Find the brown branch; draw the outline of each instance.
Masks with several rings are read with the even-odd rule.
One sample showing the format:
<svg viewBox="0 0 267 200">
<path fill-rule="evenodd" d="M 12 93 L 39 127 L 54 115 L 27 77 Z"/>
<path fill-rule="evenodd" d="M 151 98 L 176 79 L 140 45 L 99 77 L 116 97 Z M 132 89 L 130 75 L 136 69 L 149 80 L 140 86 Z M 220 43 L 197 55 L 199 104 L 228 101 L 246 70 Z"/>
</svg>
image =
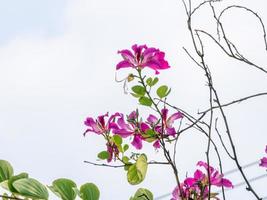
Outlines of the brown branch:
<svg viewBox="0 0 267 200">
<path fill-rule="evenodd" d="M 245 97 L 244 97 L 240 99 L 238 99 L 228 103 L 222 104 L 221 107 L 225 107 L 229 106 L 233 104 L 240 103 L 243 101 L 253 98 L 261 96 L 267 95 L 267 92 L 262 92 L 264 93 L 259 93 Z M 203 111 L 199 112 L 199 114 L 202 114 L 210 111 L 210 107 L 209 109 L 207 109 Z M 215 109 L 219 108 L 219 106 L 214 106 L 213 109 Z"/>
<path fill-rule="evenodd" d="M 84 163 L 90 164 L 96 166 L 106 167 L 115 168 L 121 168 L 126 166 L 130 166 L 132 164 L 117 165 L 113 165 L 107 164 L 101 163 L 103 164 L 96 163 L 89 161 L 84 161 Z M 157 164 L 160 165 L 168 165 L 171 163 L 165 162 L 151 161 L 146 164 L 151 165 Z"/>
</svg>

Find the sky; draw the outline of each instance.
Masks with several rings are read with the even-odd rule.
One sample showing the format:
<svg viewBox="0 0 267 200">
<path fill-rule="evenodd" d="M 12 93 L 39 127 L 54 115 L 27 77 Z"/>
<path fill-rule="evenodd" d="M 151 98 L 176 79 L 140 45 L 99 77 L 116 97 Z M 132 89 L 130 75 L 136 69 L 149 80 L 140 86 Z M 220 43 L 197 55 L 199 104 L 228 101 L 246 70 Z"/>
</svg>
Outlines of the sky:
<svg viewBox="0 0 267 200">
<path fill-rule="evenodd" d="M 81 136 L 86 128 L 83 124 L 84 119 L 89 116 L 96 117 L 107 112 L 118 112 L 128 113 L 139 107 L 146 116 L 150 111 L 137 105 L 136 100 L 129 95 L 124 95 L 122 84 L 115 82 L 115 67 L 121 58 L 116 52 L 120 49 L 130 48 L 135 43 L 156 47 L 166 52 L 166 57 L 172 69 L 164 71 L 160 74 L 160 83 L 170 85 L 172 89 L 168 102 L 186 110 L 196 116 L 199 110 L 204 110 L 208 105 L 208 90 L 203 72 L 187 57 L 182 47 L 186 47 L 189 51 L 193 51 L 189 34 L 186 28 L 186 16 L 182 2 L 175 0 L 164 1 L 156 0 L 115 0 L 111 1 L 97 0 L 48 0 L 44 1 L 24 0 L 5 1 L 0 0 L 0 92 L 1 103 L 0 108 L 0 159 L 5 159 L 13 164 L 16 174 L 25 171 L 33 177 L 48 185 L 56 178 L 64 177 L 72 179 L 79 185 L 86 182 L 94 182 L 101 190 L 101 199 L 127 199 L 140 187 L 149 188 L 156 198 L 172 191 L 175 186 L 175 181 L 170 168 L 165 166 L 149 166 L 147 177 L 143 183 L 137 186 L 132 186 L 127 183 L 126 174 L 123 170 L 97 167 L 85 164 L 84 160 L 96 162 L 96 155 L 106 147 L 104 141 L 95 135 Z M 225 109 L 242 166 L 263 158 L 267 137 L 266 108 L 267 97 L 261 97 Z M 203 37 L 207 60 L 214 78 L 214 83 L 223 102 L 228 102 L 242 97 L 260 92 L 266 92 L 267 84 L 266 75 L 251 67 L 226 57 L 207 37 Z M 266 52 L 264 46 L 261 27 L 252 15 L 236 10 L 223 18 L 226 31 L 230 37 L 246 56 L 262 66 L 267 66 Z M 193 130 L 184 135 L 178 144 L 177 162 L 181 178 L 194 172 L 197 161 L 205 159 L 205 151 L 207 143 L 204 137 Z M 231 4 L 239 4 L 253 8 L 267 23 L 266 1 L 262 0 L 242 2 L 229 0 L 218 5 L 218 9 Z M 209 10 L 206 6 L 192 22 L 196 27 L 205 28 L 216 35 L 214 21 Z M 242 186 L 227 192 L 228 199 L 239 199 L 250 200 L 254 198 Z M 265 170 L 255 165 L 245 170 L 249 178 L 265 174 Z M 266 178 L 252 183 L 261 196 L 266 196 Z M 156 152 L 149 145 L 145 147 L 150 159 L 163 159 L 161 152 Z M 235 168 L 233 162 L 223 155 L 224 171 Z M 239 174 L 235 173 L 228 176 L 236 184 L 242 181 Z M 117 72 L 118 78 L 123 78 L 129 71 Z M 202 1 L 193 1 L 194 6 Z M 213 162 L 217 163 L 214 155 Z"/>
</svg>

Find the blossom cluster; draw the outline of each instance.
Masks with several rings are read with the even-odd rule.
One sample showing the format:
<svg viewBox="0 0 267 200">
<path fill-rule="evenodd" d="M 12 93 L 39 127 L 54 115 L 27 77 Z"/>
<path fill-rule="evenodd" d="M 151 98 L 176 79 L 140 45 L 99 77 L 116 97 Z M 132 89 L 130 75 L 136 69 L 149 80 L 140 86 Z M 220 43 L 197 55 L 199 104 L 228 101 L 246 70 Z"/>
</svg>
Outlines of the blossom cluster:
<svg viewBox="0 0 267 200">
<path fill-rule="evenodd" d="M 215 199 L 219 199 L 216 197 L 217 193 L 214 193 L 209 192 L 209 186 L 209 185 L 214 186 L 220 187 L 222 186 L 226 187 L 231 188 L 233 187 L 232 182 L 227 179 L 223 178 L 224 176 L 225 175 L 221 174 L 216 170 L 203 161 L 198 161 L 197 166 L 205 168 L 206 171 L 204 172 L 198 169 L 194 172 L 194 176 L 192 177 L 188 177 L 178 186 L 173 190 L 172 195 L 173 196 L 171 200 L 179 200 L 194 199 L 199 200 L 208 199 L 208 197 L 209 193 L 210 193 L 210 197 L 214 198 Z M 208 172 L 209 170 L 209 174 L 208 176 Z"/>
<path fill-rule="evenodd" d="M 263 157 L 260 161 L 260 166 L 265 167 L 267 167 L 267 157 Z M 266 144 L 265 153 L 267 153 L 267 146 Z"/>
<path fill-rule="evenodd" d="M 183 117 L 181 112 L 177 112 L 173 114 L 168 117 L 168 109 L 165 108 L 161 110 L 161 117 L 160 119 L 155 116 L 151 114 L 147 117 L 146 121 L 142 121 L 139 115 L 138 111 L 134 111 L 125 117 L 122 113 L 117 112 L 109 117 L 108 113 L 99 116 L 95 119 L 89 117 L 85 120 L 84 124 L 88 127 L 84 134 L 91 132 L 95 133 L 99 135 L 103 135 L 107 141 L 106 145 L 109 156 L 108 160 L 109 162 L 118 155 L 119 151 L 118 146 L 110 139 L 113 135 L 117 135 L 122 138 L 126 138 L 130 137 L 132 139 L 131 144 L 138 150 L 142 149 L 143 141 L 153 143 L 154 148 L 160 148 L 160 141 L 170 136 L 175 137 L 177 130 L 173 127 L 173 123 L 177 120 Z"/>
</svg>

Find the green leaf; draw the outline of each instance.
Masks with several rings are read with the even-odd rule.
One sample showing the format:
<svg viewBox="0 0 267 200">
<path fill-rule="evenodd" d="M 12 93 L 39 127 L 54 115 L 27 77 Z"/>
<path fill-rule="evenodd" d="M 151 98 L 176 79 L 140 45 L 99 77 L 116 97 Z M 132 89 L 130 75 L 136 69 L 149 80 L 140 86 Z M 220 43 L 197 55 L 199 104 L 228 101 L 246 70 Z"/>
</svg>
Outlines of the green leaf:
<svg viewBox="0 0 267 200">
<path fill-rule="evenodd" d="M 8 184 L 8 180 L 6 180 L 2 182 L 1 181 L 0 186 L 6 190 L 9 190 Z"/>
<path fill-rule="evenodd" d="M 87 183 L 83 185 L 82 185 L 80 189 L 80 196 L 82 200 L 99 200 L 100 194 L 98 187 L 95 184 L 91 183 Z"/>
<path fill-rule="evenodd" d="M 155 86 L 153 85 L 157 84 L 158 80 L 159 81 L 158 77 L 155 77 L 151 84 L 151 86 Z"/>
<path fill-rule="evenodd" d="M 129 145 L 127 144 L 126 143 L 123 147 L 123 152 L 125 152 L 129 149 Z"/>
<path fill-rule="evenodd" d="M 156 92 L 157 92 L 157 95 L 161 98 L 165 97 L 170 93 L 170 89 L 168 92 L 168 86 L 164 85 L 163 85 L 159 87 Z"/>
<path fill-rule="evenodd" d="M 148 190 L 144 188 L 139 188 L 136 192 L 133 198 L 131 199 L 134 200 L 153 200 L 153 194 Z"/>
<path fill-rule="evenodd" d="M 151 86 L 152 82 L 153 81 L 151 77 L 147 79 L 146 82 L 148 86 Z"/>
<path fill-rule="evenodd" d="M 98 153 L 98 158 L 102 159 L 103 160 L 110 158 L 109 157 L 109 152 L 105 151 L 101 151 L 103 152 Z"/>
<path fill-rule="evenodd" d="M 144 95 L 140 95 L 133 93 L 129 93 L 134 97 L 139 98 L 143 96 Z"/>
<path fill-rule="evenodd" d="M 122 144 L 122 140 L 121 136 L 117 135 L 114 135 L 113 138 L 114 141 L 117 146 L 120 146 Z"/>
<path fill-rule="evenodd" d="M 0 183 L 11 178 L 13 175 L 13 168 L 9 162 L 4 160 L 0 160 Z"/>
<path fill-rule="evenodd" d="M 145 95 L 146 91 L 144 87 L 139 85 L 135 85 L 137 86 L 133 86 L 132 89 L 133 92 L 138 95 L 143 96 Z"/>
<path fill-rule="evenodd" d="M 131 165 L 128 170 L 127 175 L 127 179 L 130 184 L 135 185 L 141 183 L 145 178 L 147 170 L 147 166 L 148 166 L 147 162 L 147 158 L 145 154 L 141 154 L 138 158 L 135 164 Z"/>
<path fill-rule="evenodd" d="M 145 141 L 150 142 L 152 142 L 156 140 L 157 138 L 155 136 L 156 134 L 154 130 L 150 129 L 149 129 L 145 132 L 146 133 L 141 135 L 145 138 Z"/>
<path fill-rule="evenodd" d="M 122 159 L 123 163 L 126 164 L 129 162 L 129 158 L 127 156 L 123 156 Z"/>
<path fill-rule="evenodd" d="M 139 100 L 139 102 L 141 105 L 150 106 L 152 105 L 152 101 L 147 97 L 140 97 Z"/>
<path fill-rule="evenodd" d="M 75 188 L 77 188 L 76 184 L 72 180 L 63 178 L 61 178 L 54 181 L 53 180 L 52 186 L 49 187 L 51 191 L 61 198 L 63 200 L 74 200 L 76 198 L 77 194 Z"/>
<path fill-rule="evenodd" d="M 27 173 L 21 173 L 17 175 L 12 177 L 8 180 L 8 185 L 9 191 L 11 191 L 13 193 L 17 193 L 18 191 L 13 187 L 13 183 L 18 180 L 23 178 L 27 178 L 29 177 Z"/>
<path fill-rule="evenodd" d="M 47 190 L 46 187 L 36 180 L 31 178 L 24 178 L 17 180 L 12 184 L 15 189 L 20 195 L 28 197 L 34 199 L 38 199 L 47 200 L 49 195 Z"/>
</svg>

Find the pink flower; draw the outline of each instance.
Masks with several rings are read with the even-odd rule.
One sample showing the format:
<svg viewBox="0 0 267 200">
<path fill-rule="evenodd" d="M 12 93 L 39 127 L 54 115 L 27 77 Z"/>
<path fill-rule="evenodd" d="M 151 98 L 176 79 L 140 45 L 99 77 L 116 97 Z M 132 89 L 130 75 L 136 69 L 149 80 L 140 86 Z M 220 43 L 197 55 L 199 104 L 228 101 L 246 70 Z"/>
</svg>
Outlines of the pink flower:
<svg viewBox="0 0 267 200">
<path fill-rule="evenodd" d="M 183 117 L 182 113 L 178 112 L 177 112 L 173 114 L 169 117 L 168 116 L 168 109 L 165 108 L 161 110 L 161 112 L 163 123 L 164 129 L 165 129 L 167 134 L 165 135 L 171 136 L 175 136 L 176 132 L 175 128 L 173 126 L 174 121 Z M 160 124 L 159 126 L 159 121 L 157 117 L 151 114 L 150 114 L 148 118 L 147 117 L 147 121 L 151 126 L 155 126 L 155 130 L 160 133 L 162 132 L 162 128 Z"/>
<path fill-rule="evenodd" d="M 126 138 L 130 136 L 133 136 L 133 141 L 130 143 L 138 150 L 142 148 L 142 140 L 144 140 L 143 136 L 142 138 L 142 133 L 145 133 L 149 128 L 150 127 L 146 124 L 142 122 L 141 123 L 137 121 L 138 116 L 136 112 L 134 111 L 131 113 L 130 113 L 127 120 L 130 123 L 125 122 L 124 118 L 125 117 L 121 114 L 117 120 L 116 128 L 115 125 L 112 130 L 113 133 L 119 135 L 124 138 Z"/>
<path fill-rule="evenodd" d="M 210 184 L 218 187 L 222 186 L 227 187 L 233 187 L 232 183 L 227 179 L 223 178 L 223 174 L 221 174 L 216 170 L 203 161 L 199 161 L 197 164 L 198 166 L 203 167 L 210 172 L 210 179 L 208 179 L 208 176 L 207 171 L 203 172 L 201 170 L 197 169 L 195 172 L 193 177 L 187 177 L 184 181 L 184 182 L 180 184 L 180 188 L 177 186 L 174 190 L 172 194 L 173 196 L 171 200 L 177 200 L 194 199 L 198 200 L 203 199 L 208 199 L 209 188 L 208 185 Z M 213 197 L 214 199 L 218 199 L 217 197 Z"/>
<path fill-rule="evenodd" d="M 200 161 L 196 164 L 199 166 L 203 166 L 208 172 L 209 169 L 210 177 L 210 184 L 215 186 L 222 187 L 220 186 L 228 187 L 232 187 L 233 189 L 233 186 L 230 180 L 223 178 L 224 175 L 219 173 L 219 172 L 212 167 L 210 166 L 208 166 L 208 164 L 202 161 Z M 208 174 L 206 176 L 208 179 Z"/>
<path fill-rule="evenodd" d="M 149 48 L 145 45 L 141 45 L 139 46 L 136 44 L 132 46 L 133 54 L 130 50 L 126 49 L 117 52 L 123 57 L 123 60 L 117 64 L 116 69 L 118 70 L 122 68 L 126 68 L 130 67 L 134 68 L 143 69 L 144 67 L 148 67 L 154 70 L 156 74 L 160 74 L 158 70 L 161 70 L 171 68 L 166 60 L 164 60 L 165 53 L 160 51 L 161 50 L 151 47 L 153 48 Z"/>
<path fill-rule="evenodd" d="M 259 165 L 262 167 L 267 167 L 267 157 L 263 157 L 260 161 L 261 161 Z"/>
<path fill-rule="evenodd" d="M 108 113 L 104 114 L 106 115 L 102 115 L 98 116 L 96 120 L 95 120 L 91 117 L 86 118 L 86 120 L 84 122 L 85 125 L 89 127 L 84 133 L 84 135 L 88 132 L 93 132 L 97 134 L 102 134 L 108 132 L 113 128 L 117 126 L 113 121 L 116 117 L 120 115 L 119 113 L 116 113 L 110 117 L 106 124 L 105 118 L 108 117 Z"/>
<path fill-rule="evenodd" d="M 263 157 L 260 161 L 260 162 L 259 166 L 263 167 L 267 167 L 267 157 Z M 266 144 L 265 153 L 267 153 L 267 146 Z"/>
</svg>

